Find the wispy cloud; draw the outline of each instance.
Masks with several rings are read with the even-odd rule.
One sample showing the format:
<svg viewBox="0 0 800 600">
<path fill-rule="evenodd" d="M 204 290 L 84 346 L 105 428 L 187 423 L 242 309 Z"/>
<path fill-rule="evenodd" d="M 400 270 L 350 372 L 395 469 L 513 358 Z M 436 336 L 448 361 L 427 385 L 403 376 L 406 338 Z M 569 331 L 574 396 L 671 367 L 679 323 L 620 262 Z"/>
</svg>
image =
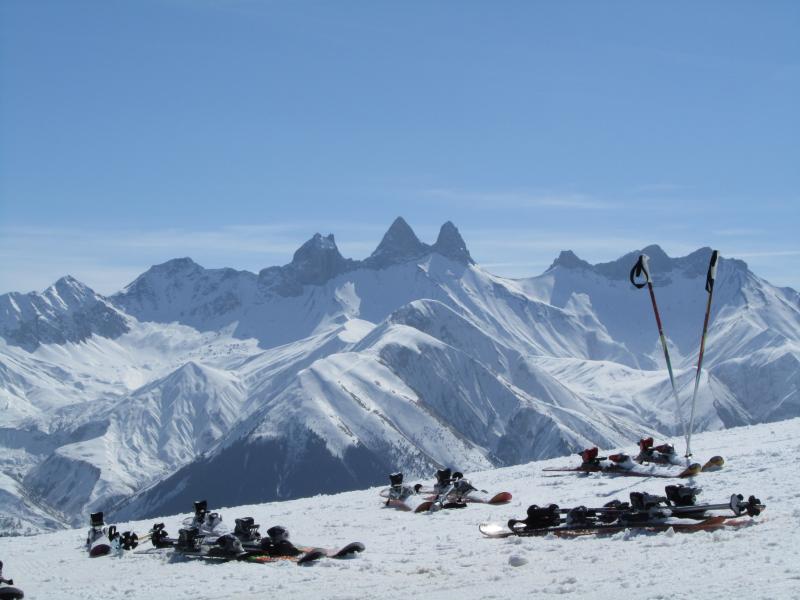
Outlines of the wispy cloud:
<svg viewBox="0 0 800 600">
<path fill-rule="evenodd" d="M 654 183 L 642 184 L 631 189 L 630 192 L 634 194 L 661 194 L 682 191 L 689 189 L 687 186 L 675 183 L 665 182 L 656 182 Z"/>
<path fill-rule="evenodd" d="M 724 237 L 742 237 L 757 236 L 765 234 L 767 230 L 755 228 L 729 228 L 727 229 L 712 230 L 712 234 Z"/>
<path fill-rule="evenodd" d="M 205 267 L 232 267 L 256 272 L 267 266 L 285 264 L 290 261 L 295 250 L 315 233 L 334 233 L 338 239 L 346 240 L 338 245 L 345 256 L 362 258 L 373 250 L 388 224 L 367 224 L 336 222 L 233 225 L 212 229 L 197 230 L 173 228 L 150 231 L 130 230 L 93 230 L 51 227 L 0 227 L 0 292 L 41 290 L 63 275 L 70 274 L 103 294 L 116 292 L 150 266 L 176 257 L 189 256 Z"/>
<path fill-rule="evenodd" d="M 800 250 L 777 250 L 773 251 L 757 251 L 753 252 L 749 251 L 735 253 L 735 257 L 740 258 L 760 258 L 781 257 L 800 256 Z"/>
<path fill-rule="evenodd" d="M 546 208 L 572 210 L 576 209 L 585 210 L 611 210 L 621 208 L 619 204 L 599 199 L 589 195 L 578 193 L 562 193 L 499 191 L 490 191 L 476 192 L 445 188 L 422 189 L 422 195 L 431 199 L 465 205 L 476 208 Z"/>
</svg>

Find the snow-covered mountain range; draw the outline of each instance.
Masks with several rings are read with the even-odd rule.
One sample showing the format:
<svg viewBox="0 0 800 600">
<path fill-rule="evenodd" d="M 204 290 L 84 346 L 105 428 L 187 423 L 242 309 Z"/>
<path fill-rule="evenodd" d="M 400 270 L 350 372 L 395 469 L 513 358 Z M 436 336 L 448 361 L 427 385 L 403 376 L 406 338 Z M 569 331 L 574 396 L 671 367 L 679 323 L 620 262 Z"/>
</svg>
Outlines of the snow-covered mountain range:
<svg viewBox="0 0 800 600">
<path fill-rule="evenodd" d="M 103 509 L 119 518 L 139 518 L 181 510 L 214 480 L 216 502 L 229 505 L 341 491 L 380 483 L 392 469 L 422 475 L 443 464 L 470 470 L 515 464 L 566 454 L 589 445 L 630 446 L 643 434 L 674 436 L 680 431 L 647 293 L 631 287 L 627 274 L 641 251 L 648 255 L 682 400 L 690 400 L 705 303 L 705 275 L 711 250 L 704 247 L 683 258 L 670 258 L 657 246 L 636 250 L 611 263 L 591 265 L 565 250 L 543 275 L 517 281 L 498 277 L 476 265 L 454 224 L 445 223 L 434 245 L 426 244 L 398 217 L 371 256 L 361 261 L 341 257 L 332 235 L 313 235 L 285 266 L 266 268 L 257 274 L 229 269 L 206 269 L 184 257 L 150 268 L 118 294 L 105 298 L 68 276 L 41 293 L 0 295 L 0 532 L 25 533 L 81 522 L 89 511 Z M 800 416 L 800 294 L 773 286 L 749 271 L 744 261 L 721 258 L 698 402 L 697 431 Z"/>
</svg>

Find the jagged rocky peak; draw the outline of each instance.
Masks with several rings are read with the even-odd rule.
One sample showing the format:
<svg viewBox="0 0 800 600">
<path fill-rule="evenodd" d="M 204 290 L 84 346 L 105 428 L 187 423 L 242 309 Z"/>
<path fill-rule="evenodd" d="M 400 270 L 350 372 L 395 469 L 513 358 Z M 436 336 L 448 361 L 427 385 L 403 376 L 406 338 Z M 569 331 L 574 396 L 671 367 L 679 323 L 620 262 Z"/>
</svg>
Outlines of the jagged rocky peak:
<svg viewBox="0 0 800 600">
<path fill-rule="evenodd" d="M 580 268 L 585 269 L 591 269 L 592 267 L 589 263 L 581 259 L 571 250 L 562 250 L 559 255 L 547 270 L 549 271 L 557 267 L 562 267 L 568 269 L 576 269 Z"/>
<path fill-rule="evenodd" d="M 324 256 L 329 255 L 341 258 L 341 256 L 335 242 L 334 235 L 330 234 L 324 237 L 320 233 L 316 233 L 307 241 L 294 253 L 292 263 L 296 265 L 315 259 L 320 256 Z"/>
<path fill-rule="evenodd" d="M 297 281 L 302 284 L 320 284 L 344 272 L 350 268 L 352 261 L 344 258 L 339 251 L 332 233 L 326 236 L 316 233 L 313 237 L 303 244 L 295 253 L 292 261 L 288 267 Z"/>
<path fill-rule="evenodd" d="M 433 245 L 432 250 L 444 256 L 463 263 L 470 264 L 475 264 L 458 229 L 451 221 L 446 221 L 441 228 L 436 243 Z"/>
<path fill-rule="evenodd" d="M 376 249 L 369 258 L 364 261 L 366 266 L 382 267 L 420 257 L 430 251 L 430 247 L 419 240 L 409 225 L 401 216 L 394 221 Z"/>
</svg>

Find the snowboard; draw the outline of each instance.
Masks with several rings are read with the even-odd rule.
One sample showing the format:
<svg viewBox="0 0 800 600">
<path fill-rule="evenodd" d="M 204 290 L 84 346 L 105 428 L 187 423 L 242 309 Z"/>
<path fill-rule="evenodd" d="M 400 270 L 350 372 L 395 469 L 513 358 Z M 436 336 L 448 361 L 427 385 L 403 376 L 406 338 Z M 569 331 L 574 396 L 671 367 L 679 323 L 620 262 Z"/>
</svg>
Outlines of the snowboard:
<svg viewBox="0 0 800 600">
<path fill-rule="evenodd" d="M 295 556 L 287 555 L 275 556 L 260 550 L 248 550 L 236 555 L 216 553 L 214 547 L 205 548 L 197 552 L 176 552 L 176 556 L 188 559 L 200 559 L 219 562 L 226 562 L 237 561 L 264 564 L 280 562 L 293 562 L 300 565 L 309 564 L 324 558 L 339 559 L 348 558 L 365 550 L 365 546 L 359 542 L 352 542 L 339 549 L 329 549 L 313 547 L 296 547 L 301 552 Z"/>
</svg>

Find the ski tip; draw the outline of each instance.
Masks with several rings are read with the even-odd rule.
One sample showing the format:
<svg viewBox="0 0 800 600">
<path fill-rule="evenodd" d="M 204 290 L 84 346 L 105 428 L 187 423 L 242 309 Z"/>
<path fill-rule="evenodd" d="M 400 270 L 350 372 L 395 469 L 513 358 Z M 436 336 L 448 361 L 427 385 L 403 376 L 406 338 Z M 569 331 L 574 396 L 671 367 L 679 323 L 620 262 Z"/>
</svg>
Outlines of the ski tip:
<svg viewBox="0 0 800 600">
<path fill-rule="evenodd" d="M 713 456 L 704 464 L 701 470 L 705 472 L 720 470 L 724 466 L 725 462 L 722 456 Z"/>
<path fill-rule="evenodd" d="M 328 557 L 325 551 L 320 549 L 312 549 L 300 557 L 297 562 L 298 565 L 304 565 L 311 564 L 322 558 Z"/>
<path fill-rule="evenodd" d="M 348 544 L 331 556 L 334 558 L 343 558 L 350 557 L 365 550 L 365 545 L 360 542 L 353 542 Z"/>
<path fill-rule="evenodd" d="M 416 513 L 422 513 L 430 511 L 433 507 L 434 503 L 433 501 L 425 501 L 420 503 L 414 511 Z"/>
<path fill-rule="evenodd" d="M 479 530 L 482 535 L 489 537 L 496 537 L 500 536 L 509 535 L 510 533 L 509 529 L 505 526 L 501 524 L 497 523 L 481 523 L 479 526 Z"/>
<path fill-rule="evenodd" d="M 92 558 L 108 555 L 111 551 L 111 547 L 106 544 L 100 544 L 91 548 L 88 555 Z"/>
<path fill-rule="evenodd" d="M 502 504 L 510 502 L 512 499 L 512 494 L 509 492 L 500 492 L 490 499 L 488 503 L 491 504 Z"/>
<path fill-rule="evenodd" d="M 691 477 L 696 475 L 702 472 L 702 466 L 698 463 L 693 463 L 687 467 L 684 471 L 677 476 L 681 478 Z"/>
</svg>

